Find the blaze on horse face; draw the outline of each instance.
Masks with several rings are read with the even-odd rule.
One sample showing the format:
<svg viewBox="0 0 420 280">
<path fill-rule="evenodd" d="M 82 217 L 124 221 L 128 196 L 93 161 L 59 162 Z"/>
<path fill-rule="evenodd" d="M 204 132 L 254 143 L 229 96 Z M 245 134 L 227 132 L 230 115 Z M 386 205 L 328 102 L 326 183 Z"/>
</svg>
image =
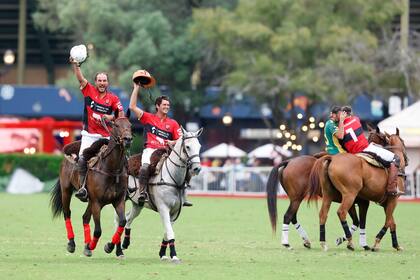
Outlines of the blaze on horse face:
<svg viewBox="0 0 420 280">
<path fill-rule="evenodd" d="M 131 124 L 127 117 L 122 117 L 118 118 L 113 122 L 111 122 L 112 131 L 111 132 L 111 137 L 113 137 L 117 143 L 121 143 L 123 144 L 125 148 L 129 148 L 133 139 L 131 129 Z"/>
<path fill-rule="evenodd" d="M 177 145 L 182 145 L 181 150 L 181 157 L 186 159 L 189 169 L 190 175 L 198 175 L 201 170 L 201 161 L 199 156 L 201 145 L 198 140 L 198 137 L 202 134 L 203 128 L 200 129 L 196 132 L 190 132 L 186 131 L 183 127 L 181 127 L 183 135 L 182 137 L 182 141 L 177 141 Z"/>
</svg>

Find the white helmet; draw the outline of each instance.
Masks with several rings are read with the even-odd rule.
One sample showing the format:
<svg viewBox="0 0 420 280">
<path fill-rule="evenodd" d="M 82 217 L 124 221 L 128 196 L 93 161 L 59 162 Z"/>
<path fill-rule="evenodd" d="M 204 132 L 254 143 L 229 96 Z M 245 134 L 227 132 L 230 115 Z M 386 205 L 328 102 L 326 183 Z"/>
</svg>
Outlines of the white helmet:
<svg viewBox="0 0 420 280">
<path fill-rule="evenodd" d="M 70 57 L 76 62 L 81 63 L 86 60 L 87 56 L 87 50 L 85 45 L 81 44 L 82 45 L 74 46 L 72 47 L 70 51 Z"/>
</svg>

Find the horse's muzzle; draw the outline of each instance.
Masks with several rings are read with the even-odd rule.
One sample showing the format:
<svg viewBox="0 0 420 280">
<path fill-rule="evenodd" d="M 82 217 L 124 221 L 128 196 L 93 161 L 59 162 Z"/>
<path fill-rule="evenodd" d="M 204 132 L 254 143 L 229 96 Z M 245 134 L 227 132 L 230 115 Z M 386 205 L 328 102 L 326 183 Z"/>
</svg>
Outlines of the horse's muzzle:
<svg viewBox="0 0 420 280">
<path fill-rule="evenodd" d="M 200 173 L 201 169 L 201 167 L 199 166 L 197 166 L 193 168 L 192 169 L 193 174 L 198 175 Z"/>
<path fill-rule="evenodd" d="M 131 145 L 133 138 L 131 137 L 123 137 L 123 143 L 125 148 L 129 148 Z"/>
</svg>

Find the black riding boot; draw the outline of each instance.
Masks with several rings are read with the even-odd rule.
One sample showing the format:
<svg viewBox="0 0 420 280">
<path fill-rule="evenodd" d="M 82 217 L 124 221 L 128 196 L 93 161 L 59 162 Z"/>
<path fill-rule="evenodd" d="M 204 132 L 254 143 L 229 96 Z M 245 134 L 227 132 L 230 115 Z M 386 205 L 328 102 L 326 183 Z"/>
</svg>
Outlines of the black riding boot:
<svg viewBox="0 0 420 280">
<path fill-rule="evenodd" d="M 88 198 L 88 194 L 87 190 L 85 186 L 85 181 L 87 170 L 87 162 L 83 156 L 82 154 L 79 158 L 77 165 L 78 170 L 79 174 L 80 187 L 78 191 L 76 192 L 75 196 L 78 198 L 83 202 L 87 202 Z"/>
<path fill-rule="evenodd" d="M 140 169 L 139 178 L 139 202 L 144 202 L 148 200 L 147 190 L 147 186 L 149 178 L 149 172 L 148 168 L 149 164 L 143 164 Z"/>
<path fill-rule="evenodd" d="M 403 194 L 403 192 L 399 191 L 397 182 L 398 174 L 398 168 L 395 163 L 391 163 L 389 168 L 388 171 L 387 191 L 387 194 L 391 196 L 395 196 Z"/>
<path fill-rule="evenodd" d="M 189 183 L 191 179 L 191 178 L 188 174 L 187 172 L 187 175 L 185 185 L 185 189 L 183 191 L 183 197 L 184 203 L 183 201 L 183 206 L 188 207 L 194 206 L 193 205 L 193 203 L 187 200 L 187 188 L 191 187 L 190 186 Z"/>
</svg>

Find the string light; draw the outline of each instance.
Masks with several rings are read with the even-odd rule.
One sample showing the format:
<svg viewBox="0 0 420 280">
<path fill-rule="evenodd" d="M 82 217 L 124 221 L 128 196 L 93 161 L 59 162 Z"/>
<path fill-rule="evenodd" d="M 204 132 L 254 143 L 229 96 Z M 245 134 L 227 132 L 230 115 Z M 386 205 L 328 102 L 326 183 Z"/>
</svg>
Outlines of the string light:
<svg viewBox="0 0 420 280">
<path fill-rule="evenodd" d="M 315 127 L 315 124 L 313 123 L 312 123 L 308 126 L 312 129 L 316 128 Z"/>
<path fill-rule="evenodd" d="M 301 145 L 297 145 L 296 149 L 299 151 L 303 150 L 302 149 L 302 146 Z"/>
<path fill-rule="evenodd" d="M 288 132 L 287 132 L 283 135 L 287 138 L 290 138 L 291 134 Z"/>
<path fill-rule="evenodd" d="M 281 125 L 280 126 L 280 130 L 285 130 L 286 128 L 287 127 L 283 124 Z"/>
<path fill-rule="evenodd" d="M 319 122 L 319 127 L 322 128 L 325 126 L 324 122 Z"/>
<path fill-rule="evenodd" d="M 310 122 L 315 122 L 315 118 L 311 116 L 309 119 Z"/>
<path fill-rule="evenodd" d="M 303 125 L 301 129 L 302 129 L 302 131 L 306 132 L 308 129 L 309 128 L 305 125 Z"/>
<path fill-rule="evenodd" d="M 294 141 L 295 139 L 296 141 L 296 135 L 292 135 L 291 134 L 290 139 Z"/>
<path fill-rule="evenodd" d="M 283 134 L 280 132 L 279 131 L 276 135 L 276 137 L 280 139 L 281 138 L 283 137 Z"/>
<path fill-rule="evenodd" d="M 313 142 L 316 142 L 314 143 L 318 142 L 319 138 L 316 136 L 315 136 L 312 138 Z"/>
<path fill-rule="evenodd" d="M 299 113 L 298 112 L 297 117 L 298 119 L 302 119 L 303 118 L 303 114 Z"/>
<path fill-rule="evenodd" d="M 292 145 L 292 142 L 290 141 L 289 141 L 285 144 L 289 147 L 293 146 Z"/>
</svg>

